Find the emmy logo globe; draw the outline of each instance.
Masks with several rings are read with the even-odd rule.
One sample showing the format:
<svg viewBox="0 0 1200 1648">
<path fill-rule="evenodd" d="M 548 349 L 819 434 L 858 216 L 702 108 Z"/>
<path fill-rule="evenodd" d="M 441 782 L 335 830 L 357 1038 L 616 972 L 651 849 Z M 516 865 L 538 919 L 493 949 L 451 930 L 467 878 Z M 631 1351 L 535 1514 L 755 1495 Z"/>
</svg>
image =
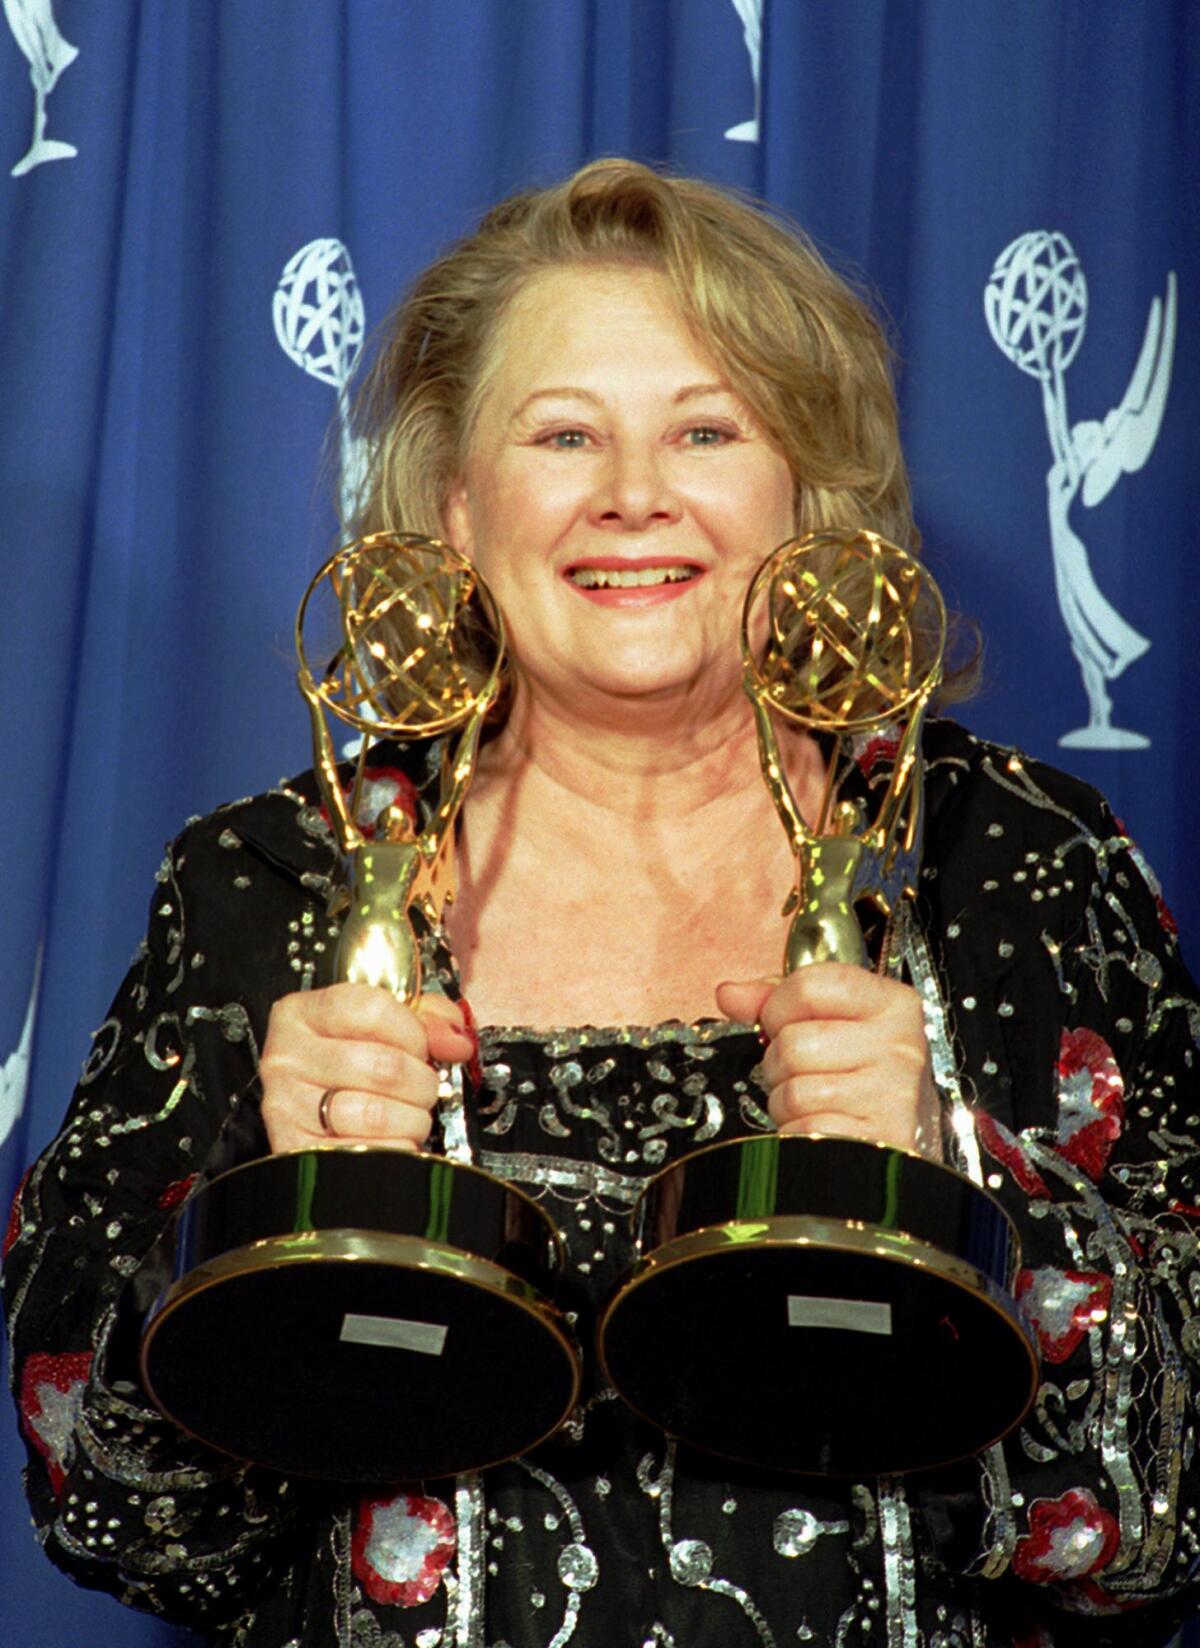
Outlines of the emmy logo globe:
<svg viewBox="0 0 1200 1648">
<path fill-rule="evenodd" d="M 365 446 L 350 432 L 349 385 L 361 354 L 365 330 L 364 304 L 348 248 L 337 238 L 318 238 L 301 247 L 284 267 L 273 299 L 273 317 L 276 336 L 282 349 L 306 374 L 336 389 L 340 437 L 341 481 L 339 507 L 343 523 L 348 525 L 355 517 L 366 471 Z"/>
<path fill-rule="evenodd" d="M 347 247 L 337 238 L 321 238 L 301 247 L 285 265 L 274 297 L 273 316 L 277 339 L 285 353 L 307 373 L 343 393 L 355 368 L 363 342 L 365 322 L 363 302 Z"/>
<path fill-rule="evenodd" d="M 1000 254 L 985 290 L 985 315 L 995 343 L 1017 367 L 1045 382 L 1068 368 L 1082 342 L 1087 316 L 1087 285 L 1079 260 L 1065 234 L 1034 230 L 1017 238 Z"/>
</svg>

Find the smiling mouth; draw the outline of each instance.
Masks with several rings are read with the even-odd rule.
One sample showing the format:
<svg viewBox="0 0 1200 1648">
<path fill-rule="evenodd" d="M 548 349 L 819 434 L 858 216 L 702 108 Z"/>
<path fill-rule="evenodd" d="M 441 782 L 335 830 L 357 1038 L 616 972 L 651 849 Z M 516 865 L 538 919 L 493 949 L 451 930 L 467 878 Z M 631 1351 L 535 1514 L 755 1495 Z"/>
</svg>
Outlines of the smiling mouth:
<svg viewBox="0 0 1200 1648">
<path fill-rule="evenodd" d="M 614 568 L 580 567 L 570 570 L 567 575 L 570 581 L 582 588 L 638 588 L 689 581 L 697 575 L 699 569 L 691 566 L 673 565 L 660 567 L 650 566 L 618 569 Z"/>
</svg>

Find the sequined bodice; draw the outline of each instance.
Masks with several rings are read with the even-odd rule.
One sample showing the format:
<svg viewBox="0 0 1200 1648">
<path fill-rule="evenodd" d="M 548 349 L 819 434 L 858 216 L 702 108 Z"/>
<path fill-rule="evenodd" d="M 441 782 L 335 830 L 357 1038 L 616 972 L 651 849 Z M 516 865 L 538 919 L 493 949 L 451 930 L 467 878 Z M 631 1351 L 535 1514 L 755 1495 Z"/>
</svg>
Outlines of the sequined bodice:
<svg viewBox="0 0 1200 1648">
<path fill-rule="evenodd" d="M 874 1497 L 847 1484 L 813 1495 L 674 1445 L 624 1407 L 596 1372 L 595 1315 L 632 1261 L 631 1211 L 645 1181 L 657 1168 L 704 1143 L 766 1129 L 765 1096 L 755 1074 L 761 1048 L 752 1029 L 716 1022 L 639 1030 L 487 1031 L 482 1038 L 483 1092 L 478 1135 L 479 1161 L 541 1201 L 565 1237 L 569 1266 L 563 1302 L 575 1318 L 587 1365 L 582 1408 L 560 1436 L 525 1459 L 486 1474 L 483 1561 L 490 1640 L 520 1648 L 544 1648 L 549 1642 L 762 1645 L 833 1640 L 842 1620 L 875 1611 L 875 1581 L 855 1571 L 851 1544 L 874 1520 Z M 686 1354 L 686 1346 L 663 1346 L 663 1355 Z"/>
</svg>

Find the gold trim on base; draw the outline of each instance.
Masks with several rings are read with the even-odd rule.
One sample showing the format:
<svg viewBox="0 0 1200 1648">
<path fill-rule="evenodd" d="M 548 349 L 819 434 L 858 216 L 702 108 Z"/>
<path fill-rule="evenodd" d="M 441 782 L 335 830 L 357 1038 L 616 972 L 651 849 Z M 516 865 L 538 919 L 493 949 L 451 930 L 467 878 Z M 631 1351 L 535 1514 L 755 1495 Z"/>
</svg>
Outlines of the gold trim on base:
<svg viewBox="0 0 1200 1648">
<path fill-rule="evenodd" d="M 238 1277 L 315 1262 L 355 1264 L 365 1262 L 436 1273 L 504 1300 L 534 1318 L 565 1354 L 571 1374 L 569 1399 L 550 1427 L 516 1451 L 460 1468 L 481 1471 L 520 1457 L 556 1434 L 577 1405 L 581 1383 L 581 1358 L 577 1347 L 561 1322 L 561 1313 L 545 1302 L 536 1288 L 499 1264 L 422 1238 L 369 1230 L 338 1229 L 325 1232 L 303 1232 L 260 1239 L 197 1265 L 169 1287 L 152 1310 L 142 1336 L 139 1361 L 141 1378 L 154 1403 L 186 1434 L 232 1458 L 245 1459 L 188 1427 L 160 1398 L 149 1375 L 148 1362 L 160 1327 L 197 1295 Z M 327 1478 L 294 1465 L 286 1467 L 283 1474 Z"/>
</svg>

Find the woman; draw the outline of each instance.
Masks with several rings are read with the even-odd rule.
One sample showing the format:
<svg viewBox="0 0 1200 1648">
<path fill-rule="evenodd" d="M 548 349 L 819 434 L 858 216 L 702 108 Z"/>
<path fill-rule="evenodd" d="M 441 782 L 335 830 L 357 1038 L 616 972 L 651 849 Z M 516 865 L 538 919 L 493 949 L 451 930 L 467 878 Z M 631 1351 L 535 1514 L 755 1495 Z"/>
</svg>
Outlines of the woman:
<svg viewBox="0 0 1200 1648">
<path fill-rule="evenodd" d="M 1184 1590 L 1198 1546 L 1187 1443 L 1195 1198 L 1189 1182 L 1194 995 L 1136 852 L 1087 788 L 937 722 L 927 731 L 923 896 L 899 936 L 897 977 L 823 964 L 777 981 L 792 858 L 761 778 L 735 641 L 746 581 L 767 550 L 799 529 L 846 523 L 914 544 L 884 341 L 868 312 L 804 242 L 717 190 L 612 160 L 502 206 L 423 277 L 398 311 L 360 402 L 374 468 L 358 528 L 438 531 L 476 560 L 511 627 L 512 693 L 464 806 L 458 895 L 430 957 L 440 990 L 409 1010 L 379 990 L 329 982 L 336 858 L 311 776 L 189 828 L 161 871 L 147 948 L 101 1032 L 63 1135 L 30 1174 L 14 1221 L 8 1286 L 33 1500 L 49 1553 L 82 1580 L 238 1644 L 315 1645 L 829 1643 L 1155 1643 L 1189 1610 Z M 768 1480 L 671 1444 L 594 1384 L 560 1438 L 482 1477 L 346 1497 L 217 1459 L 155 1415 L 137 1385 L 134 1357 L 142 1260 L 195 1176 L 232 1157 L 338 1140 L 415 1149 L 428 1138 L 437 1085 L 428 1060 L 468 1066 L 470 1139 L 482 1164 L 542 1199 L 565 1235 L 582 1324 L 630 1262 L 629 1210 L 646 1175 L 703 1141 L 773 1128 L 861 1135 L 978 1165 L 1021 1224 L 1027 1264 L 1019 1285 L 1041 1340 L 1045 1379 L 1036 1414 L 1005 1448 L 929 1477 L 848 1483 Z M 434 763 L 422 749 L 392 752 L 375 783 L 419 810 Z M 826 763 L 818 743 L 797 734 L 786 748 L 800 809 L 815 817 Z M 858 784 L 866 797 L 888 774 L 887 738 L 859 750 Z"/>
</svg>

